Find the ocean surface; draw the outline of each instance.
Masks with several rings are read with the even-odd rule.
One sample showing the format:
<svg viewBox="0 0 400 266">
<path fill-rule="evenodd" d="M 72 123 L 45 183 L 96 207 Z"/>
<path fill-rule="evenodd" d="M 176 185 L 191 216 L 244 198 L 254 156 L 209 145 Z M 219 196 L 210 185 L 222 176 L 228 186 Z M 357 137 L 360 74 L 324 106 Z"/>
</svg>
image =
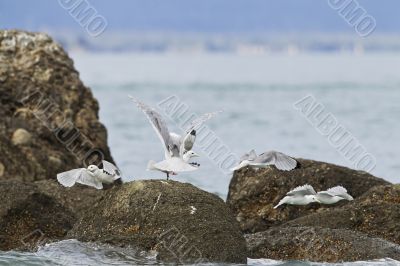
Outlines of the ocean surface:
<svg viewBox="0 0 400 266">
<path fill-rule="evenodd" d="M 182 121 L 171 115 L 171 112 L 160 103 L 172 100 L 187 107 L 187 114 L 199 115 L 211 111 L 224 110 L 206 123 L 214 139 L 226 148 L 227 153 L 240 157 L 245 152 L 254 148 L 259 153 L 269 150 L 277 150 L 296 157 L 318 160 L 356 168 L 356 164 L 344 156 L 293 104 L 310 95 L 354 137 L 376 161 L 376 166 L 370 173 L 395 183 L 400 181 L 399 139 L 400 133 L 399 119 L 400 115 L 400 54 L 282 54 L 260 55 L 206 54 L 177 53 L 173 54 L 92 54 L 77 52 L 71 55 L 84 83 L 91 88 L 100 105 L 100 120 L 107 126 L 109 143 L 114 159 L 123 172 L 125 181 L 154 178 L 166 178 L 162 173 L 146 171 L 147 162 L 152 159 L 158 161 L 163 159 L 163 150 L 160 141 L 142 112 L 128 99 L 129 94 L 156 108 L 165 118 L 171 131 L 182 133 Z M 97 265 L 140 265 L 156 263 L 154 255 L 67 240 L 43 247 L 36 253 L 0 252 L 0 265 Z M 201 165 L 198 171 L 171 177 L 176 180 L 191 183 L 203 189 L 216 194 L 225 200 L 231 176 L 206 149 L 207 145 L 198 145 L 193 148 L 202 156 L 196 159 Z M 387 259 L 377 261 L 334 264 L 303 262 L 280 262 L 266 258 L 262 260 L 248 260 L 249 265 L 400 265 L 400 263 Z"/>
</svg>

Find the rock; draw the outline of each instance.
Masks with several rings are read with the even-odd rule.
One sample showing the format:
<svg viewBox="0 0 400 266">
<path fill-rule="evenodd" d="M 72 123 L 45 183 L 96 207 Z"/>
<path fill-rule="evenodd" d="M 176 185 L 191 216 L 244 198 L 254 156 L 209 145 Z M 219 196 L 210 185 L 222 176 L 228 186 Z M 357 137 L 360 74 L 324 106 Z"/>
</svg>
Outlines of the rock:
<svg viewBox="0 0 400 266">
<path fill-rule="evenodd" d="M 360 261 L 387 258 L 400 260 L 400 247 L 397 245 L 379 238 L 372 238 L 360 233 L 342 229 L 334 229 L 314 227 L 283 227 L 272 228 L 266 231 L 253 234 L 246 235 L 250 258 L 266 258 L 278 260 L 305 260 L 317 262 L 327 262 Z"/>
<path fill-rule="evenodd" d="M 3 165 L 0 161 L 0 179 L 4 174 L 5 168 L 4 163 Z"/>
<path fill-rule="evenodd" d="M 39 245 L 64 238 L 66 234 L 72 227 L 76 219 L 74 215 L 69 210 L 65 208 L 53 198 L 41 193 L 34 184 L 17 181 L 0 181 L 0 193 L 1 197 L 0 206 L 0 250 L 6 250 L 17 249 L 28 250 L 36 248 Z"/>
<path fill-rule="evenodd" d="M 242 235 L 238 224 L 231 212 L 222 199 L 210 193 L 201 190 L 189 184 L 172 181 L 146 180 L 126 183 L 121 186 L 116 186 L 105 192 L 103 200 L 98 202 L 79 220 L 68 234 L 68 238 L 75 238 L 81 241 L 96 241 L 119 246 L 133 246 L 148 251 L 158 251 L 158 259 L 168 262 L 188 263 L 209 261 L 216 262 L 246 263 L 247 253 L 244 237 Z"/>
<path fill-rule="evenodd" d="M 54 198 L 58 202 L 71 211 L 76 217 L 80 218 L 82 215 L 91 210 L 92 207 L 103 198 L 104 190 L 98 190 L 91 187 L 86 186 L 78 184 L 70 188 L 66 188 L 61 185 L 55 180 L 44 180 L 40 181 L 34 182 L 40 192 L 50 197 Z"/>
<path fill-rule="evenodd" d="M 15 131 L 14 132 L 12 136 L 12 143 L 15 145 L 23 145 L 28 144 L 31 140 L 31 135 L 27 130 L 20 128 Z"/>
<path fill-rule="evenodd" d="M 372 237 L 379 237 L 400 245 L 400 185 L 392 185 L 390 186 L 377 186 L 372 188 L 363 195 L 351 203 L 341 207 L 333 208 L 306 216 L 287 222 L 284 226 L 321 226 L 327 228 L 347 229 L 361 232 Z"/>
<path fill-rule="evenodd" d="M 365 172 L 353 170 L 348 168 L 322 162 L 301 159 L 297 159 L 300 164 L 298 168 L 291 171 L 280 171 L 273 167 L 261 169 L 257 171 L 249 168 L 245 168 L 235 172 L 230 183 L 227 202 L 233 211 L 241 225 L 242 231 L 247 233 L 254 232 L 263 231 L 269 228 L 311 213 L 338 206 L 348 204 L 348 202 L 342 201 L 334 205 L 322 205 L 314 203 L 306 206 L 286 206 L 276 209 L 272 209 L 286 193 L 295 187 L 306 184 L 310 184 L 317 190 L 323 190 L 338 185 L 344 186 L 355 199 L 360 196 L 370 188 L 379 185 L 386 185 L 390 183 Z"/>
<path fill-rule="evenodd" d="M 55 42 L 46 34 L 12 30 L 0 30 L 0 151 L 2 155 L 2 163 L 6 166 L 1 179 L 14 179 L 26 181 L 34 181 L 48 179 L 54 179 L 57 173 L 86 165 L 93 162 L 99 163 L 103 157 L 108 161 L 113 162 L 107 143 L 107 133 L 105 127 L 98 121 L 98 103 L 89 89 L 79 80 L 79 73 L 75 70 L 73 62 L 59 44 Z"/>
</svg>

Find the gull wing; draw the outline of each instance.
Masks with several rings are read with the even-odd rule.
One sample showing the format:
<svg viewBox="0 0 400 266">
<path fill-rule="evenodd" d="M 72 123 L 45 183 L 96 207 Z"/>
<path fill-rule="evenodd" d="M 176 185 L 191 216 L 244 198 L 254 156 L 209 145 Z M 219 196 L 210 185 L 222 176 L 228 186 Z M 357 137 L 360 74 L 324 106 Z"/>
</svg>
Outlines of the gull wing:
<svg viewBox="0 0 400 266">
<path fill-rule="evenodd" d="M 110 174 L 116 177 L 116 179 L 120 178 L 122 174 L 118 167 L 117 167 L 113 164 L 107 161 L 104 160 L 102 161 L 103 165 L 103 170 L 104 170 Z"/>
<path fill-rule="evenodd" d="M 212 118 L 218 114 L 222 112 L 222 110 L 220 110 L 218 111 L 206 113 L 193 120 L 186 131 L 186 134 L 189 134 L 192 130 L 196 130 L 197 129 L 205 122 Z"/>
<path fill-rule="evenodd" d="M 318 199 L 320 199 L 322 201 L 327 201 L 329 202 L 334 195 L 330 193 L 327 191 L 321 191 L 317 193 L 318 197 Z"/>
<path fill-rule="evenodd" d="M 353 197 L 350 195 L 349 195 L 347 191 L 344 187 L 340 186 L 334 186 L 336 187 L 329 188 L 326 192 L 330 194 L 331 195 L 338 196 L 349 200 L 353 200 Z"/>
<path fill-rule="evenodd" d="M 254 160 L 254 164 L 260 164 L 275 165 L 279 170 L 283 170 L 287 171 L 292 170 L 297 166 L 297 161 L 289 156 L 284 154 L 280 152 L 273 151 L 269 151 L 261 154 Z"/>
<path fill-rule="evenodd" d="M 246 153 L 240 157 L 239 162 L 241 162 L 245 160 L 248 160 L 249 156 L 249 153 Z"/>
<path fill-rule="evenodd" d="M 217 114 L 223 112 L 221 111 L 222 110 L 214 112 L 206 113 L 193 120 L 189 126 L 186 131 L 186 134 L 182 136 L 180 150 L 182 154 L 185 149 L 187 151 L 192 149 L 196 138 L 196 130 L 205 122 L 217 115 Z"/>
<path fill-rule="evenodd" d="M 315 195 L 317 194 L 313 187 L 311 185 L 305 184 L 307 185 L 299 186 L 297 187 L 287 193 L 288 196 L 300 196 L 311 195 Z"/>
<path fill-rule="evenodd" d="M 170 138 L 170 134 L 167 127 L 165 122 L 160 114 L 152 108 L 130 96 L 129 97 L 137 104 L 138 108 L 142 110 L 150 122 L 152 126 L 156 132 L 163 145 L 165 152 L 166 159 L 170 158 L 171 156 L 170 150 L 177 149 L 180 147 L 172 147 L 174 146 Z M 179 150 L 178 150 L 178 154 L 179 154 Z"/>
<path fill-rule="evenodd" d="M 79 169 L 75 169 L 64 172 L 57 174 L 57 179 L 59 183 L 65 187 L 71 187 L 76 183 L 79 178 L 80 174 L 80 171 L 85 170 L 85 168 L 77 168 Z"/>
<path fill-rule="evenodd" d="M 253 161 L 258 157 L 254 149 L 253 149 L 247 154 L 249 155 L 247 160 L 252 161 Z"/>
<path fill-rule="evenodd" d="M 103 187 L 102 183 L 91 174 L 87 169 L 83 168 L 82 169 L 80 172 L 79 170 L 79 174 L 78 178 L 76 182 L 81 184 L 93 187 L 97 189 L 102 189 Z"/>
</svg>

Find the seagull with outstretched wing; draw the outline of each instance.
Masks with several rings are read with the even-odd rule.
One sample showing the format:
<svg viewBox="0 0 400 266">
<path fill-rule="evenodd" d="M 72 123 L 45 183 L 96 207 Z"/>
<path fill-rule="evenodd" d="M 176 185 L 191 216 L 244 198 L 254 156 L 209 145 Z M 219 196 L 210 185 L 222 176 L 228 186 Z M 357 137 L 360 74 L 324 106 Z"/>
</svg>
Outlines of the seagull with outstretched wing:
<svg viewBox="0 0 400 266">
<path fill-rule="evenodd" d="M 330 188 L 327 190 L 318 192 L 316 196 L 319 202 L 323 204 L 333 204 L 339 202 L 337 201 L 346 200 L 350 201 L 354 200 L 353 198 L 347 191 L 344 187 L 340 186 L 337 186 Z"/>
<path fill-rule="evenodd" d="M 297 161 L 291 157 L 280 152 L 274 151 L 270 151 L 259 154 L 261 155 L 256 155 L 255 151 L 251 150 L 250 152 L 242 156 L 239 164 L 231 169 L 233 171 L 238 170 L 244 167 L 248 166 L 256 169 L 270 167 L 268 166 L 275 165 L 277 169 L 285 171 L 289 171 L 295 169 L 297 165 Z"/>
<path fill-rule="evenodd" d="M 311 185 L 305 184 L 307 185 L 299 186 L 297 187 L 287 193 L 285 197 L 281 199 L 277 205 L 273 208 L 275 209 L 284 204 L 293 205 L 306 205 L 313 202 L 319 202 L 316 196 L 317 193 Z"/>
<path fill-rule="evenodd" d="M 60 184 L 66 187 L 71 187 L 78 183 L 96 188 L 97 189 L 103 189 L 103 184 L 110 184 L 117 180 L 121 178 L 121 172 L 116 166 L 111 163 L 104 160 L 102 162 L 103 166 L 102 170 L 95 165 L 89 165 L 88 168 L 80 168 L 71 170 L 57 174 L 57 179 Z"/>
<path fill-rule="evenodd" d="M 196 130 L 206 121 L 214 116 L 219 112 L 209 113 L 204 115 L 192 121 L 188 129 L 183 136 L 177 134 L 169 131 L 167 126 L 163 118 L 157 111 L 136 99 L 130 96 L 130 97 L 144 113 L 150 122 L 153 128 L 156 132 L 163 145 L 165 160 L 157 163 L 154 161 L 149 161 L 147 169 L 160 171 L 166 173 L 168 179 L 170 174 L 175 174 L 180 172 L 197 170 L 200 165 L 196 163 L 189 163 L 189 160 L 194 157 L 199 157 L 196 153 L 192 151 L 196 136 Z"/>
</svg>

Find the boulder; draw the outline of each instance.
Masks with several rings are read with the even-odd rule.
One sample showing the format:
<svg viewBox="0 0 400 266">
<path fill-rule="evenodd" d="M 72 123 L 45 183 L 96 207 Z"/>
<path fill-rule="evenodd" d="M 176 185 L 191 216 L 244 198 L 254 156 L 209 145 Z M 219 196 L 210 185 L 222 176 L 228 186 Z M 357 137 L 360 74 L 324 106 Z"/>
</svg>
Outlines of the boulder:
<svg viewBox="0 0 400 266">
<path fill-rule="evenodd" d="M 327 163 L 302 159 L 297 159 L 299 166 L 295 169 L 291 171 L 281 171 L 273 167 L 257 170 L 249 168 L 244 168 L 234 172 L 233 177 L 230 183 L 227 201 L 228 204 L 235 214 L 243 232 L 247 233 L 263 231 L 273 226 L 277 226 L 288 221 L 316 212 L 320 212 L 326 209 L 342 205 L 348 204 L 348 202 L 342 201 L 334 205 L 322 205 L 314 203 L 306 206 L 284 206 L 277 209 L 272 209 L 286 193 L 295 187 L 306 184 L 310 184 L 317 190 L 324 190 L 337 185 L 341 185 L 345 187 L 351 195 L 355 198 L 360 196 L 372 187 L 379 185 L 386 185 L 391 183 L 371 175 L 365 172 L 353 170 L 348 168 Z"/>
<path fill-rule="evenodd" d="M 104 190 L 98 190 L 94 188 L 83 185 L 77 184 L 72 187 L 68 188 L 62 186 L 55 180 L 42 180 L 40 181 L 34 182 L 40 192 L 47 196 L 52 197 L 74 214 L 75 216 L 79 218 L 88 211 L 90 211 L 92 207 L 95 203 L 99 201 L 103 198 Z"/>
<path fill-rule="evenodd" d="M 73 62 L 59 44 L 55 43 L 47 34 L 12 30 L 0 30 L 0 151 L 2 155 L 0 159 L 0 180 L 15 179 L 25 181 L 34 181 L 55 178 L 57 173 L 86 165 L 93 162 L 97 164 L 103 157 L 107 160 L 113 162 L 107 143 L 107 131 L 98 118 L 98 103 L 88 88 L 79 80 L 79 73 L 75 70 Z"/>
<path fill-rule="evenodd" d="M 284 226 L 319 226 L 327 228 L 352 230 L 361 232 L 372 237 L 379 237 L 400 245 L 400 185 L 389 185 L 387 186 L 377 186 L 372 188 L 366 193 L 349 204 L 339 207 L 312 214 L 287 222 Z"/>
<path fill-rule="evenodd" d="M 68 238 L 75 238 L 81 241 L 95 241 L 120 246 L 133 246 L 148 251 L 156 251 L 160 260 L 168 262 L 183 263 L 191 263 L 211 261 L 216 262 L 246 263 L 247 253 L 245 241 L 238 224 L 230 210 L 221 198 L 213 194 L 201 190 L 190 184 L 171 181 L 148 180 L 126 183 L 121 186 L 116 186 L 105 192 L 103 199 L 95 204 L 90 211 L 85 214 L 68 234 Z"/>
<path fill-rule="evenodd" d="M 53 241 L 63 239 L 68 231 L 71 229 L 76 219 L 73 213 L 59 203 L 54 198 L 40 192 L 34 184 L 30 183 L 24 183 L 19 181 L 5 180 L 0 181 L 0 193 L 1 197 L 0 204 L 0 250 L 8 250 L 15 249 L 30 250 L 35 248 L 40 245 Z"/>
<path fill-rule="evenodd" d="M 265 231 L 246 235 L 250 258 L 266 258 L 280 260 L 304 260 L 318 262 L 337 262 L 362 261 L 386 258 L 400 260 L 400 247 L 397 245 L 379 238 L 371 238 L 362 233 L 341 229 L 334 229 L 315 227 L 288 227 L 283 226 L 272 228 Z"/>
</svg>

